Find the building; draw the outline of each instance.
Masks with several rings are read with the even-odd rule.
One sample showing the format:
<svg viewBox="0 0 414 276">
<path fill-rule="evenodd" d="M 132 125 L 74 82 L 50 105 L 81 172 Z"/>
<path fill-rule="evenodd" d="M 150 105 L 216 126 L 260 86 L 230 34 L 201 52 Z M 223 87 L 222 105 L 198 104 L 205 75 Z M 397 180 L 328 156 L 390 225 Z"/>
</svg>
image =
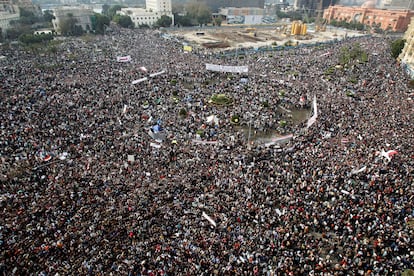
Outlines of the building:
<svg viewBox="0 0 414 276">
<path fill-rule="evenodd" d="M 27 11 L 31 11 L 37 16 L 41 16 L 42 12 L 39 6 L 33 4 L 31 0 L 0 0 L 0 25 L 1 35 L 5 36 L 8 30 L 12 28 L 11 21 L 19 20 L 20 16 L 20 8 L 24 8 Z"/>
<path fill-rule="evenodd" d="M 383 0 L 381 1 L 380 2 L 380 6 L 381 8 L 392 9 L 409 9 L 413 10 L 414 8 L 414 0 Z"/>
<path fill-rule="evenodd" d="M 146 9 L 149 11 L 161 13 L 163 15 L 167 15 L 172 14 L 172 7 L 171 0 L 146 0 Z"/>
<path fill-rule="evenodd" d="M 309 12 L 309 14 L 316 15 L 318 11 L 326 8 L 331 5 L 334 5 L 339 0 L 294 0 L 293 7 L 294 10 L 304 10 Z"/>
<path fill-rule="evenodd" d="M 221 9 L 220 8 L 219 14 L 223 16 L 227 22 L 227 24 L 261 24 L 263 19 L 264 12 L 264 8 L 256 8 L 252 7 L 246 8 L 240 8 L 229 7 Z"/>
<path fill-rule="evenodd" d="M 406 41 L 405 45 L 399 57 L 403 66 L 411 76 L 413 79 L 414 77 L 414 17 L 411 17 L 411 22 L 408 27 L 403 37 Z"/>
<path fill-rule="evenodd" d="M 221 8 L 232 7 L 239 8 L 248 7 L 261 8 L 263 9 L 265 5 L 265 0 L 236 0 L 238 1 L 232 0 L 198 0 L 198 2 L 202 2 L 206 4 L 211 10 L 213 12 L 218 12 Z"/>
<path fill-rule="evenodd" d="M 165 15 L 172 18 L 172 24 L 174 24 L 174 17 L 172 13 L 172 9 L 171 0 L 146 0 L 146 9 L 140 8 L 122 8 L 118 13 L 122 15 L 126 15 L 130 16 L 135 26 L 146 25 L 151 26 L 155 24 L 161 17 L 161 16 Z"/>
<path fill-rule="evenodd" d="M 53 9 L 53 13 L 55 17 L 52 21 L 53 26 L 55 31 L 60 34 L 61 30 L 62 23 L 71 15 L 76 21 L 76 25 L 81 26 L 84 31 L 88 31 L 92 29 L 91 17 L 93 14 L 93 10 L 88 7 L 78 7 L 64 6 Z"/>
<path fill-rule="evenodd" d="M 5 36 L 7 31 L 7 30 L 11 28 L 11 22 L 19 19 L 20 15 L 19 13 L 12 13 L 4 11 L 0 11 L 0 25 L 1 35 Z"/>
<path fill-rule="evenodd" d="M 396 32 L 405 32 L 410 22 L 411 18 L 414 14 L 414 11 L 408 10 L 385 10 L 372 8 L 372 5 L 365 4 L 360 7 L 331 6 L 324 11 L 323 18 L 329 22 L 333 20 L 339 21 L 354 22 L 359 22 L 365 25 L 372 26 L 377 26 L 384 30 L 388 30 Z"/>
</svg>

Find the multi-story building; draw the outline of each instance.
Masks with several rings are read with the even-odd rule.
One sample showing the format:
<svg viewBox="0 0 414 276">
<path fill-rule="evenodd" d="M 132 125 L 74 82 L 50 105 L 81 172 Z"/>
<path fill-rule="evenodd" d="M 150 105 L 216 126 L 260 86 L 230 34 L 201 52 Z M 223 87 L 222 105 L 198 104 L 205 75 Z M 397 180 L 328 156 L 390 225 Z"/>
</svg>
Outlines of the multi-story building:
<svg viewBox="0 0 414 276">
<path fill-rule="evenodd" d="M 171 0 L 146 0 L 146 9 L 140 8 L 123 8 L 117 13 L 130 16 L 135 26 L 144 25 L 153 26 L 161 17 L 161 16 L 165 15 L 172 18 L 172 22 L 174 22 L 174 18 L 172 13 L 172 9 Z"/>
<path fill-rule="evenodd" d="M 0 25 L 1 35 L 5 36 L 7 31 L 7 30 L 11 28 L 11 22 L 15 20 L 18 20 L 20 16 L 19 13 L 12 13 L 4 11 L 0 11 Z"/>
<path fill-rule="evenodd" d="M 64 6 L 53 9 L 53 13 L 55 17 L 52 21 L 54 29 L 57 33 L 60 33 L 62 24 L 69 16 L 73 17 L 76 21 L 76 25 L 81 26 L 84 31 L 92 30 L 91 16 L 93 15 L 93 10 L 88 7 L 79 7 Z"/>
<path fill-rule="evenodd" d="M 147 0 L 146 3 L 146 9 L 149 11 L 157 12 L 163 14 L 161 15 L 166 15 L 172 12 L 172 7 L 171 0 Z"/>
<path fill-rule="evenodd" d="M 294 10 L 304 10 L 309 11 L 310 14 L 316 14 L 321 10 L 331 5 L 334 5 L 339 0 L 294 0 L 293 6 Z"/>
<path fill-rule="evenodd" d="M 265 0 L 236 0 L 238 1 L 232 0 L 198 0 L 198 2 L 202 2 L 204 3 L 210 8 L 212 12 L 218 12 L 220 8 L 233 7 L 237 8 L 250 7 L 261 8 L 263 9 L 265 5 Z"/>
<path fill-rule="evenodd" d="M 219 14 L 223 16 L 226 20 L 228 24 L 261 24 L 262 22 L 263 17 L 264 13 L 264 9 L 262 8 L 252 8 L 254 7 L 246 8 L 240 8 L 229 7 L 221 9 L 220 8 Z"/>
<path fill-rule="evenodd" d="M 403 37 L 406 41 L 405 45 L 399 57 L 403 66 L 411 76 L 413 79 L 414 77 L 414 17 L 412 17 L 411 22 L 408 27 Z"/>
<path fill-rule="evenodd" d="M 329 22 L 333 20 L 339 21 L 354 22 L 359 22 L 365 25 L 373 26 L 377 26 L 384 30 L 388 30 L 396 32 L 402 32 L 406 31 L 409 24 L 412 16 L 414 16 L 414 11 L 408 10 L 385 10 L 372 8 L 368 5 L 364 5 L 360 7 L 331 6 L 324 11 L 323 18 Z"/>
<path fill-rule="evenodd" d="M 8 30 L 12 28 L 11 22 L 20 19 L 20 8 L 33 12 L 35 15 L 39 16 L 42 14 L 39 6 L 33 4 L 31 0 L 0 0 L 0 27 L 1 33 L 4 37 Z"/>
</svg>

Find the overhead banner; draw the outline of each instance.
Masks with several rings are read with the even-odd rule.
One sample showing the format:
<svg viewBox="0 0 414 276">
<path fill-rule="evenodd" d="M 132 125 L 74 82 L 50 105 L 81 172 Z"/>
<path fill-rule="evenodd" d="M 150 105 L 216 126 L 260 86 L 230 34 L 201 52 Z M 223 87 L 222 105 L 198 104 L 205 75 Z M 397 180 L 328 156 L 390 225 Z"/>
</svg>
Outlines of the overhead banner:
<svg viewBox="0 0 414 276">
<path fill-rule="evenodd" d="M 211 64 L 206 64 L 206 70 L 220 72 L 240 73 L 248 73 L 248 66 L 230 66 Z"/>
<path fill-rule="evenodd" d="M 130 62 L 131 60 L 131 56 L 129 55 L 127 56 L 117 56 L 117 62 Z"/>
</svg>

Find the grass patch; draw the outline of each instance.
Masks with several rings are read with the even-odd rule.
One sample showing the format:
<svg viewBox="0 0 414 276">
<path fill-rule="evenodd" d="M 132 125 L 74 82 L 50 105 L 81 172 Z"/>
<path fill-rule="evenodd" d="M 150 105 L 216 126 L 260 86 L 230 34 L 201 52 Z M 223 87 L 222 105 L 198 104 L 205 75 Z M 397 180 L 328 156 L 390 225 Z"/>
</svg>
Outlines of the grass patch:
<svg viewBox="0 0 414 276">
<path fill-rule="evenodd" d="M 230 105 L 232 103 L 232 99 L 226 95 L 224 94 L 215 94 L 212 96 L 211 97 L 209 102 L 210 102 L 217 105 Z"/>
</svg>

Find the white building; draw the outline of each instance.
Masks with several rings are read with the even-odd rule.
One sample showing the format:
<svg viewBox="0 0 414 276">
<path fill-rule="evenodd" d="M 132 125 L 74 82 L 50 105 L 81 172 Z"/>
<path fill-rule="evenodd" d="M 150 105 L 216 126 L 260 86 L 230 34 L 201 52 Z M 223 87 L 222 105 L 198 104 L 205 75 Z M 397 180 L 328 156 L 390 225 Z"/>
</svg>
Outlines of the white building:
<svg viewBox="0 0 414 276">
<path fill-rule="evenodd" d="M 146 9 L 149 11 L 158 12 L 164 15 L 172 14 L 172 9 L 171 0 L 146 0 Z"/>
<path fill-rule="evenodd" d="M 64 6 L 53 9 L 53 13 L 55 17 L 52 22 L 54 29 L 57 33 L 60 33 L 62 21 L 63 23 L 70 15 L 76 19 L 76 25 L 81 26 L 84 31 L 90 30 L 92 29 L 91 18 L 93 14 L 93 9 L 89 7 L 76 7 Z"/>
<path fill-rule="evenodd" d="M 264 9 L 260 8 L 253 7 L 239 8 L 231 7 L 227 7 L 219 10 L 219 14 L 223 16 L 226 20 L 228 24 L 246 24 L 248 25 L 261 24 L 263 20 L 264 16 Z"/>
<path fill-rule="evenodd" d="M 152 26 L 160 19 L 163 14 L 171 18 L 174 23 L 174 18 L 172 13 L 172 9 L 171 0 L 146 0 L 146 9 L 140 8 L 123 8 L 117 13 L 124 15 L 130 16 L 135 26 L 137 27 L 141 25 L 145 25 Z"/>
</svg>

